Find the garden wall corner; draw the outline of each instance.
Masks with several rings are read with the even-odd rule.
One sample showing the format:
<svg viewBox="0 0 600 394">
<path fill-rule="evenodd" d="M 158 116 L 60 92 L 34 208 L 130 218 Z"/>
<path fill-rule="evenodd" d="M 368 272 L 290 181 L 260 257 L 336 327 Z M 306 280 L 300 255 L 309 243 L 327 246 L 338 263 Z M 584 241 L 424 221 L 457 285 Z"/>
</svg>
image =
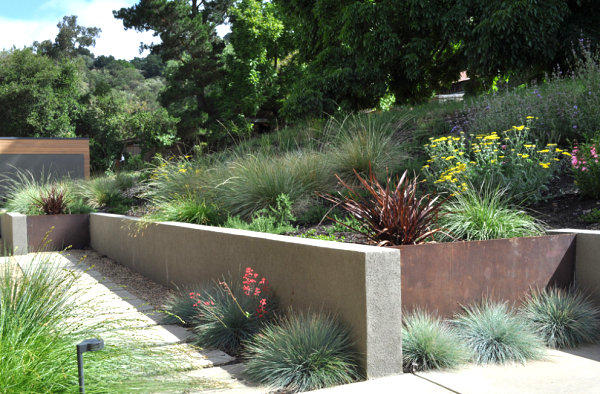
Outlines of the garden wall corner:
<svg viewBox="0 0 600 394">
<path fill-rule="evenodd" d="M 594 230 L 564 229 L 551 231 L 554 233 L 576 233 L 575 286 L 587 292 L 592 300 L 596 305 L 600 306 L 600 231 Z"/>
<path fill-rule="evenodd" d="M 15 255 L 21 255 L 29 253 L 28 252 L 27 221 L 27 216 L 17 213 L 7 212 L 2 215 L 1 224 L 1 231 L 3 243 L 2 247 L 5 252 Z"/>
<path fill-rule="evenodd" d="M 266 234 L 247 231 L 179 223 L 149 223 L 133 218 L 109 214 L 91 214 L 90 219 L 90 240 L 93 249 L 154 280 L 170 287 L 209 281 L 230 273 L 237 277 L 246 266 L 267 278 L 278 296 L 283 308 L 292 307 L 299 309 L 324 310 L 335 312 L 351 330 L 357 349 L 363 356 L 362 365 L 367 379 L 402 373 L 401 324 L 401 297 L 400 254 L 398 250 Z"/>
</svg>

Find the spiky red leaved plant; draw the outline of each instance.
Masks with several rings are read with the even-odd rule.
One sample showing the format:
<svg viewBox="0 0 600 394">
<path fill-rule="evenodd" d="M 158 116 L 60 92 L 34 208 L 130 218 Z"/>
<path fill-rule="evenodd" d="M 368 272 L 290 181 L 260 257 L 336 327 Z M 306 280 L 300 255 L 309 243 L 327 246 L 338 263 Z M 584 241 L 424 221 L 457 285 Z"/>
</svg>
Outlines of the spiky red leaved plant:
<svg viewBox="0 0 600 394">
<path fill-rule="evenodd" d="M 393 186 L 392 179 L 388 174 L 384 187 L 370 170 L 368 179 L 362 178 L 355 169 L 354 172 L 359 182 L 358 186 L 349 185 L 336 175 L 337 180 L 345 188 L 346 194 L 339 193 L 337 197 L 330 194 L 320 196 L 345 210 L 361 223 L 361 228 L 354 228 L 339 222 L 352 230 L 363 234 L 379 246 L 390 246 L 422 243 L 429 239 L 436 233 L 444 231 L 438 225 L 441 205 L 447 200 L 431 194 L 418 195 L 418 178 L 409 179 L 406 170 Z"/>
<path fill-rule="evenodd" d="M 68 200 L 67 191 L 62 187 L 52 184 L 48 190 L 40 193 L 39 197 L 35 201 L 36 205 L 38 205 L 42 212 L 46 215 L 51 215 L 64 214 L 67 212 Z"/>
</svg>

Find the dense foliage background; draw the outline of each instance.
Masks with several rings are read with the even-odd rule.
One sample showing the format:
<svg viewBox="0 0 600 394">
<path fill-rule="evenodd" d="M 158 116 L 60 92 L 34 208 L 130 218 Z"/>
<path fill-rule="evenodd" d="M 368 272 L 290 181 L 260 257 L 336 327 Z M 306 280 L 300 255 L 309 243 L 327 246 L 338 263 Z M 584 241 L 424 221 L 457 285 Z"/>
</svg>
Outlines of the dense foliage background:
<svg viewBox="0 0 600 394">
<path fill-rule="evenodd" d="M 501 84 L 517 85 L 546 78 L 553 70 L 570 71 L 581 54 L 579 42 L 585 42 L 593 53 L 598 42 L 600 5 L 591 0 L 466 1 L 462 0 L 305 1 L 227 0 L 141 0 L 134 6 L 114 11 L 115 17 L 122 20 L 125 28 L 154 31 L 162 43 L 141 46 L 152 50 L 149 56 L 126 61 L 104 56 L 95 57 L 90 51 L 101 30 L 77 25 L 77 16 L 65 16 L 58 25 L 59 32 L 55 39 L 32 43 L 31 47 L 0 52 L 0 136 L 90 137 L 94 171 L 109 169 L 120 156 L 124 140 L 138 140 L 145 154 L 180 142 L 180 147 L 223 147 L 253 131 L 252 119 L 268 119 L 272 125 L 355 110 L 389 107 L 389 103 L 423 102 L 458 79 L 460 72 L 466 70 L 470 78 L 468 92 L 483 92 Z M 227 23 L 232 31 L 224 37 L 217 35 L 217 27 Z"/>
</svg>

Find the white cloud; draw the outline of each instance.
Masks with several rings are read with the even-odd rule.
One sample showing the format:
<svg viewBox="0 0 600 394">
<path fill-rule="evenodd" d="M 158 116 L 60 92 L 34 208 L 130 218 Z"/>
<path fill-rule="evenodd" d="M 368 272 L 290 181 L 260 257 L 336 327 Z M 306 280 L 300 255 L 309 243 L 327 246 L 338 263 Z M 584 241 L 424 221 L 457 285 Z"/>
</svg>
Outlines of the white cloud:
<svg viewBox="0 0 600 394">
<path fill-rule="evenodd" d="M 102 30 L 95 46 L 89 49 L 97 56 L 102 55 L 112 55 L 116 58 L 129 60 L 135 57 L 144 56 L 148 53 L 140 55 L 139 50 L 140 42 L 159 42 L 158 37 L 153 37 L 151 32 L 139 32 L 132 30 L 125 31 L 121 21 L 113 17 L 112 11 L 129 6 L 134 2 L 130 0 L 94 0 L 87 2 L 83 0 L 51 0 L 41 5 L 40 10 L 47 15 L 43 21 L 39 19 L 34 21 L 13 20 L 0 17 L 0 48 L 9 49 L 14 45 L 18 48 L 31 45 L 34 41 L 53 40 L 58 32 L 57 23 L 62 20 L 63 15 L 78 15 L 78 24 L 87 27 L 98 27 Z M 48 19 L 53 15 L 57 15 L 54 20 Z"/>
</svg>

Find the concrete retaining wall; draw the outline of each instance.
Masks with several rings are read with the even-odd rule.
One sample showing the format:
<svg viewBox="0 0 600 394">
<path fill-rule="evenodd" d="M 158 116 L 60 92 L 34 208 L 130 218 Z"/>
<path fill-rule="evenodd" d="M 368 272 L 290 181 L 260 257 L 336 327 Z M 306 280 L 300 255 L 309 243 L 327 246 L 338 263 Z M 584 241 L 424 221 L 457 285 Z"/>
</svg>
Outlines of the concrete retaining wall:
<svg viewBox="0 0 600 394">
<path fill-rule="evenodd" d="M 571 229 L 552 230 L 553 233 L 576 233 L 575 282 L 576 287 L 580 288 L 588 292 L 592 300 L 600 307 L 600 231 Z"/>
<path fill-rule="evenodd" d="M 3 250 L 11 254 L 28 254 L 27 229 L 27 217 L 28 216 L 16 213 L 8 212 L 2 215 L 1 222 L 1 231 L 3 243 Z"/>
<path fill-rule="evenodd" d="M 358 351 L 363 355 L 363 367 L 368 378 L 372 378 L 402 373 L 401 332 L 401 295 L 400 254 L 398 250 L 361 245 L 347 244 L 180 223 L 145 223 L 137 219 L 108 214 L 90 214 L 90 236 L 92 248 L 162 284 L 169 286 L 206 282 L 228 273 L 236 275 L 246 267 L 251 267 L 262 276 L 266 277 L 280 299 L 283 308 L 291 305 L 296 308 L 317 310 L 323 308 L 338 313 L 341 320 L 351 328 Z"/>
</svg>

